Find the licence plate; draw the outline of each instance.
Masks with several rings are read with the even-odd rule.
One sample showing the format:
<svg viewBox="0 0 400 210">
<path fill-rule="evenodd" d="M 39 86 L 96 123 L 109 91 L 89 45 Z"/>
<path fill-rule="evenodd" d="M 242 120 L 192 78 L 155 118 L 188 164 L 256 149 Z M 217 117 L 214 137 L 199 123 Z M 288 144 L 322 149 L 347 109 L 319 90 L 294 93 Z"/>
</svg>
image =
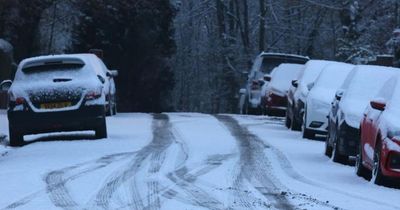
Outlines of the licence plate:
<svg viewBox="0 0 400 210">
<path fill-rule="evenodd" d="M 67 107 L 69 107 L 73 104 L 70 102 L 59 102 L 57 103 L 49 103 L 41 104 L 41 109 L 59 109 Z"/>
</svg>

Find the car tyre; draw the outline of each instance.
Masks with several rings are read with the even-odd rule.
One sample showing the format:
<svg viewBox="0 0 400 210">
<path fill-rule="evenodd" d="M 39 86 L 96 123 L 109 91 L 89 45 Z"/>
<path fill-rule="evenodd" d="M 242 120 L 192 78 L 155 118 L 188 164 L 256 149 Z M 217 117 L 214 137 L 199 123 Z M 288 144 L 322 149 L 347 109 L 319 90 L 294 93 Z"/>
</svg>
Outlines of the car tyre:
<svg viewBox="0 0 400 210">
<path fill-rule="evenodd" d="M 9 145 L 13 147 L 19 147 L 23 146 L 24 142 L 23 135 L 24 137 L 23 133 L 14 131 L 10 125 L 9 132 Z"/>
<path fill-rule="evenodd" d="M 387 185 L 387 177 L 382 174 L 381 167 L 381 146 L 382 145 L 378 144 L 375 150 L 374 155 L 374 164 L 372 172 L 372 177 L 371 181 L 375 184 L 383 186 Z"/>
<path fill-rule="evenodd" d="M 333 150 L 332 146 L 329 145 L 330 136 L 329 131 L 326 137 L 325 144 L 325 155 L 330 158 L 332 157 L 332 154 Z"/>
<path fill-rule="evenodd" d="M 333 147 L 332 156 L 332 160 L 337 163 L 346 164 L 348 163 L 348 158 L 349 160 L 348 156 L 340 154 L 339 149 L 339 147 L 338 140 L 336 140 Z"/>
<path fill-rule="evenodd" d="M 294 131 L 301 131 L 301 125 L 296 119 L 294 115 L 293 116 L 291 122 L 291 129 Z"/>
<path fill-rule="evenodd" d="M 355 171 L 357 175 L 366 179 L 366 180 L 370 180 L 371 178 L 371 171 L 368 170 L 362 163 L 363 158 L 362 153 L 362 148 L 361 144 L 360 144 L 357 156 L 356 155 Z"/>
<path fill-rule="evenodd" d="M 116 115 L 117 113 L 117 106 L 118 105 L 114 104 L 113 109 L 113 114 Z"/>
<path fill-rule="evenodd" d="M 95 133 L 96 140 L 97 139 L 102 139 L 107 138 L 107 132 L 106 121 L 104 118 L 100 125 L 96 128 Z"/>
</svg>

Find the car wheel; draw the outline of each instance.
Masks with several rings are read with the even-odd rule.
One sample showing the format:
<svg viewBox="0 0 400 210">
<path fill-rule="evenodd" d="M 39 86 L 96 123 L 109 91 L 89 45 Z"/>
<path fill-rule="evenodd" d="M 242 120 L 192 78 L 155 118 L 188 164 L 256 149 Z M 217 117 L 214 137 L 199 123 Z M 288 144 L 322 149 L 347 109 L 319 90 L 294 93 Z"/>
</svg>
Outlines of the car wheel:
<svg viewBox="0 0 400 210">
<path fill-rule="evenodd" d="M 296 118 L 294 113 L 295 111 L 293 108 L 293 113 L 292 120 L 291 129 L 295 131 L 301 131 L 301 125 Z"/>
<path fill-rule="evenodd" d="M 339 145 L 338 140 L 337 138 L 335 142 L 334 142 L 332 154 L 332 160 L 337 163 L 346 164 L 348 163 L 348 158 L 349 160 L 348 156 L 340 154 L 339 149 Z"/>
<path fill-rule="evenodd" d="M 325 140 L 325 155 L 330 158 L 332 157 L 332 154 L 333 150 L 332 146 L 329 145 L 330 136 L 330 132 L 328 132 Z"/>
<path fill-rule="evenodd" d="M 362 163 L 363 159 L 362 152 L 362 148 L 361 143 L 358 150 L 358 153 L 356 157 L 355 170 L 356 174 L 361 177 L 365 178 L 366 180 L 370 180 L 371 178 L 371 171 L 368 170 Z"/>
<path fill-rule="evenodd" d="M 113 114 L 116 115 L 117 113 L 117 106 L 118 105 L 114 104 L 113 109 Z"/>
<path fill-rule="evenodd" d="M 95 132 L 96 139 L 102 139 L 107 138 L 107 134 L 106 121 L 104 118 L 102 122 L 96 129 Z"/>
<path fill-rule="evenodd" d="M 376 148 L 374 154 L 374 164 L 372 173 L 372 177 L 371 181 L 375 184 L 380 185 L 386 185 L 387 183 L 387 178 L 382 174 L 381 167 L 381 146 L 379 143 Z"/>
<path fill-rule="evenodd" d="M 289 129 L 291 128 L 291 121 L 286 112 L 285 122 L 285 126 Z"/>
<path fill-rule="evenodd" d="M 23 146 L 24 142 L 23 135 L 21 132 L 17 132 L 13 130 L 11 126 L 10 125 L 9 132 L 9 145 L 13 147 L 19 147 Z"/>
</svg>

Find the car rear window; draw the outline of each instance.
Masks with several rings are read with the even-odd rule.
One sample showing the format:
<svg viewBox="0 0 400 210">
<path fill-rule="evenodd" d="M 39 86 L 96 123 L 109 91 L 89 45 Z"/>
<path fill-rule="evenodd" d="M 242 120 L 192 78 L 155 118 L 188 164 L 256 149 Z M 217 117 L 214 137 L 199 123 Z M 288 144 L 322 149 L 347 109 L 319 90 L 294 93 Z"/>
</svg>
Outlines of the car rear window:
<svg viewBox="0 0 400 210">
<path fill-rule="evenodd" d="M 55 63 L 47 63 L 43 65 L 42 65 L 27 67 L 28 68 L 23 68 L 22 71 L 26 74 L 37 74 L 47 72 L 66 71 L 77 71 L 81 69 L 85 65 L 83 64 L 73 64 Z"/>
</svg>

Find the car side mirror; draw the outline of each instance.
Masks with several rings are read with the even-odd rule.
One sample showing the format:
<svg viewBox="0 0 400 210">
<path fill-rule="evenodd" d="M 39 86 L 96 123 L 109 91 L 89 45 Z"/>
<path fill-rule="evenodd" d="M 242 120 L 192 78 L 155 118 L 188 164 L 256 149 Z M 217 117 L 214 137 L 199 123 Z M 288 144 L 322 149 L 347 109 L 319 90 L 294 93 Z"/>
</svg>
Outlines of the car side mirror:
<svg viewBox="0 0 400 210">
<path fill-rule="evenodd" d="M 246 94 L 246 89 L 243 88 L 239 90 L 239 93 L 242 94 Z"/>
<path fill-rule="evenodd" d="M 335 95 L 336 100 L 340 101 L 343 96 L 344 92 L 343 90 L 338 90 Z"/>
<path fill-rule="evenodd" d="M 270 75 L 266 74 L 265 76 L 264 74 L 263 80 L 267 82 L 270 82 L 272 78 Z"/>
<path fill-rule="evenodd" d="M 105 74 L 109 77 L 117 77 L 119 73 L 118 72 L 117 70 L 111 70 L 107 71 L 107 74 Z"/>
<path fill-rule="evenodd" d="M 309 91 L 314 87 L 315 83 L 313 81 L 311 84 L 310 82 L 307 86 L 307 87 Z"/>
<path fill-rule="evenodd" d="M 6 80 L 0 83 L 0 91 L 8 91 L 10 88 L 12 84 L 12 81 L 10 80 Z"/>
<path fill-rule="evenodd" d="M 292 84 L 293 87 L 297 88 L 298 86 L 298 80 L 292 80 L 291 84 Z"/>
<path fill-rule="evenodd" d="M 370 102 L 371 107 L 376 110 L 383 111 L 385 110 L 386 106 L 386 102 L 382 101 L 374 100 Z"/>
</svg>

